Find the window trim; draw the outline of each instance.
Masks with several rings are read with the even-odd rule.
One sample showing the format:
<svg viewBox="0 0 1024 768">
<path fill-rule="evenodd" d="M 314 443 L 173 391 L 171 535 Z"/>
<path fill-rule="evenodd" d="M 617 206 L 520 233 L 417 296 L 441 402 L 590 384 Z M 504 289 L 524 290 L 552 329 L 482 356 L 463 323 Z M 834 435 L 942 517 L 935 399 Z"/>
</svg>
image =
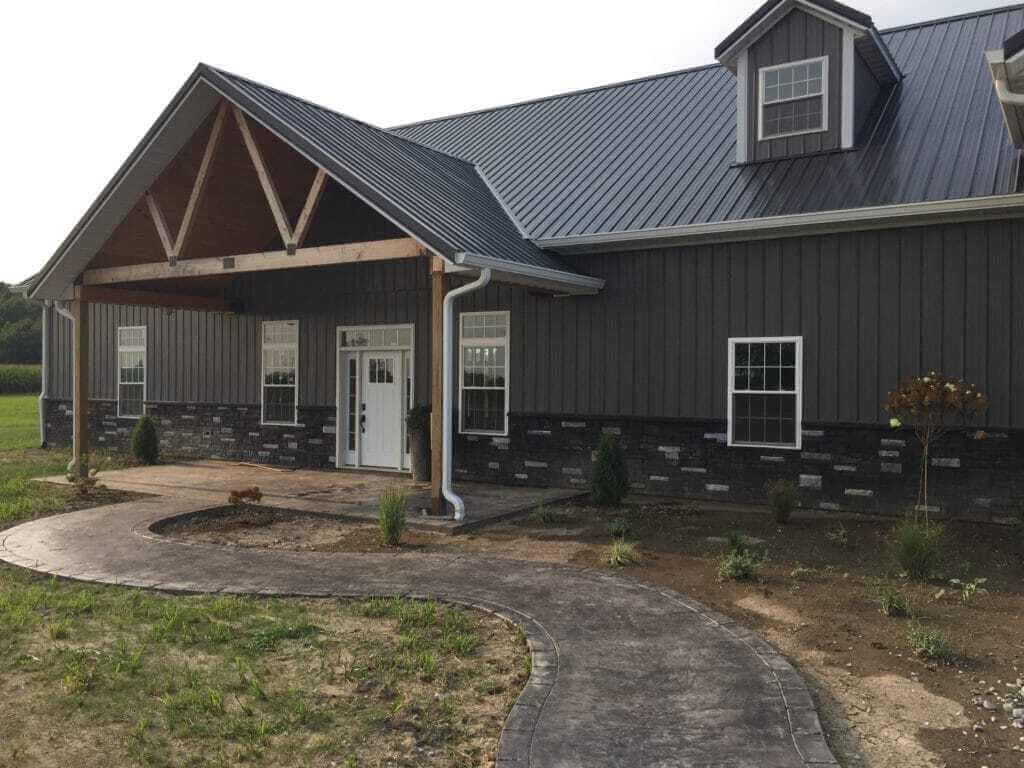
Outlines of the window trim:
<svg viewBox="0 0 1024 768">
<path fill-rule="evenodd" d="M 829 130 L 828 110 L 829 102 L 829 55 L 815 57 L 762 67 L 758 68 L 757 89 L 758 117 L 757 121 L 758 141 L 767 141 L 817 133 L 823 133 Z M 777 100 L 765 105 L 764 94 L 765 89 L 764 78 L 764 73 L 819 61 L 822 62 L 822 90 L 820 95 L 822 99 L 822 128 L 800 130 L 767 136 L 764 132 L 764 106 L 793 102 L 813 97 L 803 96 Z"/>
<path fill-rule="evenodd" d="M 509 415 L 511 356 L 511 347 L 510 343 L 511 331 L 510 310 L 463 312 L 459 313 L 458 341 L 458 394 L 459 430 L 460 434 L 502 437 L 509 435 Z M 464 422 L 465 410 L 463 406 L 464 376 L 464 357 L 463 350 L 465 346 L 483 346 L 482 341 L 491 346 L 503 346 L 505 351 L 504 402 L 504 430 L 486 430 L 466 429 Z M 463 334 L 463 318 L 484 315 L 504 315 L 506 332 L 504 337 L 481 338 L 473 337 L 467 342 Z M 469 389 L 498 389 L 472 387 Z"/>
<path fill-rule="evenodd" d="M 765 336 L 763 337 L 728 337 L 727 372 L 727 443 L 728 447 L 792 450 L 802 450 L 803 360 L 803 336 Z M 735 394 L 773 394 L 796 394 L 795 411 L 795 444 L 739 442 L 734 441 L 733 401 Z M 795 368 L 794 377 L 795 391 L 778 390 L 774 391 L 735 390 L 735 345 L 743 343 L 795 343 Z"/>
<path fill-rule="evenodd" d="M 280 319 L 276 320 L 263 320 L 260 325 L 261 343 L 260 394 L 260 426 L 299 426 L 298 416 L 299 400 L 300 372 L 299 345 L 300 339 L 300 321 L 296 319 Z M 294 347 L 295 353 L 295 381 L 294 385 L 295 395 L 292 421 L 268 421 L 265 417 L 265 394 L 267 385 L 265 382 L 266 354 L 267 348 L 287 348 Z M 274 343 L 270 344 L 266 343 L 265 325 L 279 323 L 295 323 L 295 343 Z M 268 385 L 272 386 L 283 387 L 288 385 Z"/>
<path fill-rule="evenodd" d="M 148 369 L 148 335 L 147 326 L 143 325 L 117 326 L 117 353 L 116 357 L 117 373 L 116 379 L 117 395 L 117 418 L 138 420 L 146 413 L 145 405 L 147 393 Z M 143 369 L 142 392 L 142 412 L 138 414 L 123 414 L 121 408 L 121 388 L 122 384 L 121 377 L 121 352 L 137 352 L 142 351 Z M 142 331 L 143 337 L 142 345 L 133 345 L 121 346 L 121 330 Z M 129 382 L 133 384 L 138 382 Z"/>
</svg>

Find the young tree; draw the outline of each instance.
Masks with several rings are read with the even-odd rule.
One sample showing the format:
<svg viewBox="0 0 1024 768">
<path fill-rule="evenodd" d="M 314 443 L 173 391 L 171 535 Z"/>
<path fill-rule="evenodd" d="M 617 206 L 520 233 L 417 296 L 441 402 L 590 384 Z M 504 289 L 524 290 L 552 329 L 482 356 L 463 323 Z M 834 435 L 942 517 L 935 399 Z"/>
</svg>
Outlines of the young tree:
<svg viewBox="0 0 1024 768">
<path fill-rule="evenodd" d="M 926 521 L 928 517 L 928 473 L 931 445 L 951 428 L 958 426 L 965 426 L 976 416 L 988 407 L 987 397 L 971 384 L 962 379 L 931 371 L 928 375 L 907 378 L 903 381 L 898 389 L 889 392 L 884 406 L 890 417 L 890 424 L 894 429 L 909 423 L 921 444 L 922 454 L 919 481 L 918 507 L 923 507 Z"/>
</svg>

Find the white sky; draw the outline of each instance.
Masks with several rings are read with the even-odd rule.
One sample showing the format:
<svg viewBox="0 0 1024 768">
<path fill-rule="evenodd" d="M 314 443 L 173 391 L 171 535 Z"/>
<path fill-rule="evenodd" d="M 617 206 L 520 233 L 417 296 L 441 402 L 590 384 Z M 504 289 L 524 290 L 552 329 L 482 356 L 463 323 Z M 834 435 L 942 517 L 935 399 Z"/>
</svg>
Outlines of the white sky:
<svg viewBox="0 0 1024 768">
<path fill-rule="evenodd" d="M 200 60 L 236 72 L 383 127 L 713 62 L 713 47 L 759 5 L 762 0 L 720 0 L 712 2 L 516 0 L 512 3 L 436 1 L 427 3 L 351 2 L 176 0 L 163 3 L 98 1 L 10 3 L 4 10 L 6 35 L 0 50 L 0 70 L 5 74 L 5 107 L 0 118 L 0 141 L 4 157 L 0 203 L 7 242 L 0 265 L 0 281 L 18 282 L 42 267 Z M 854 6 L 870 14 L 879 28 L 994 6 L 1000 0 L 863 0 Z"/>
</svg>

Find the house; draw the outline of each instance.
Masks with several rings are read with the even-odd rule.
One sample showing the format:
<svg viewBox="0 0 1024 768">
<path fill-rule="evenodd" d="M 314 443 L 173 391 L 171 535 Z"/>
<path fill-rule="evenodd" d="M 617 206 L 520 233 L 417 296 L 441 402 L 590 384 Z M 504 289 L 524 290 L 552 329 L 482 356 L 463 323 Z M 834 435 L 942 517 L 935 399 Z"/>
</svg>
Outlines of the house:
<svg viewBox="0 0 1024 768">
<path fill-rule="evenodd" d="M 771 0 L 716 47 L 717 64 L 384 130 L 222 70 L 201 64 L 26 291 L 46 304 L 45 442 L 121 446 L 140 413 L 154 414 L 168 452 L 296 465 L 409 470 L 406 407 L 431 403 L 435 498 L 456 498 L 448 479 L 466 477 L 513 484 L 584 486 L 602 433 L 621 435 L 635 489 L 652 493 L 743 501 L 760 499 L 766 478 L 791 476 L 821 508 L 896 508 L 915 499 L 919 454 L 912 434 L 890 430 L 881 403 L 900 378 L 934 369 L 969 378 L 992 399 L 983 421 L 935 449 L 933 480 L 943 504 L 986 516 L 1024 494 L 1024 217 L 1020 161 L 1024 130 L 1024 8 L 1018 5 L 878 31 L 869 16 L 831 0 Z"/>
</svg>

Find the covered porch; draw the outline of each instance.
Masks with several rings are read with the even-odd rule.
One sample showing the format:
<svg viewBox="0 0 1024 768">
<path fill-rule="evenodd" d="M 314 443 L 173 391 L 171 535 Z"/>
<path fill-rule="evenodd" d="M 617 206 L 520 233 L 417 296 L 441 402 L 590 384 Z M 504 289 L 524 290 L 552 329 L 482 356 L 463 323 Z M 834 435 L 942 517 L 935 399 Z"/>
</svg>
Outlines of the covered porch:
<svg viewBox="0 0 1024 768">
<path fill-rule="evenodd" d="M 116 403 L 101 419 L 105 434 L 123 433 L 130 425 L 121 421 L 150 411 L 164 426 L 185 434 L 174 419 L 206 419 L 203 429 L 188 431 L 195 455 L 273 463 L 278 456 L 300 455 L 299 440 L 318 445 L 318 466 L 410 470 L 406 413 L 413 404 L 430 405 L 431 482 L 428 505 L 435 515 L 463 516 L 464 506 L 451 481 L 456 359 L 453 352 L 455 295 L 510 282 L 550 293 L 593 293 L 602 282 L 573 272 L 525 239 L 475 166 L 273 90 L 201 65 L 108 187 L 36 279 L 29 295 L 56 303 L 70 324 L 73 383 L 69 409 L 75 466 L 84 471 L 89 448 L 106 440 L 90 434 L 90 399 Z M 160 417 L 180 404 L 194 412 Z M 224 423 L 225 417 L 239 422 L 233 434 Z M 259 418 L 248 430 L 244 418 Z M 244 452 L 236 443 L 251 438 Z"/>
</svg>

